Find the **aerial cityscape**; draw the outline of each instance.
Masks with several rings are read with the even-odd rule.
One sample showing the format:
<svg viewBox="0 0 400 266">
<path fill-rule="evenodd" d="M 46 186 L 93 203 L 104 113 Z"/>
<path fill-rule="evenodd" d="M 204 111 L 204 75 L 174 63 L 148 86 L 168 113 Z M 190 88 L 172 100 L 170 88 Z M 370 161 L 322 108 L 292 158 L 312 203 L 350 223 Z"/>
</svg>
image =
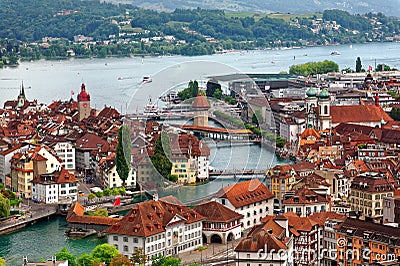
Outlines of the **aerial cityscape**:
<svg viewBox="0 0 400 266">
<path fill-rule="evenodd" d="M 219 3 L 122 1 L 100 2 L 83 0 L 48 1 L 21 0 L 16 2 L 2 1 L 0 5 L 0 83 L 0 265 L 74 265 L 159 265 L 226 265 L 247 266 L 298 265 L 400 265 L 400 70 L 400 21 L 395 10 L 385 11 L 388 6 L 395 8 L 390 0 L 382 8 L 369 1 L 349 3 L 330 1 L 304 2 L 304 10 L 299 5 L 279 9 L 274 1 L 265 5 L 249 1 L 248 5 L 230 1 Z"/>
</svg>

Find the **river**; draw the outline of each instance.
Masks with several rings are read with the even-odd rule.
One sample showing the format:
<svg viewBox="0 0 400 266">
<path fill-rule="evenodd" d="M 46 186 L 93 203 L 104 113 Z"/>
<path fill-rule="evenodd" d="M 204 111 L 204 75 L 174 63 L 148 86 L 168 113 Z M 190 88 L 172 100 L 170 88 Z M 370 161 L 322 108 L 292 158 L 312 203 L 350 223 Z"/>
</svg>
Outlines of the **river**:
<svg viewBox="0 0 400 266">
<path fill-rule="evenodd" d="M 46 104 L 59 99 L 65 100 L 76 96 L 81 82 L 85 82 L 88 91 L 91 95 L 91 105 L 100 110 L 104 105 L 113 106 L 124 113 L 143 108 L 149 96 L 157 97 L 168 89 L 176 85 L 187 83 L 190 79 L 205 79 L 210 75 L 239 72 L 252 73 L 276 73 L 288 70 L 291 65 L 315 61 L 332 60 L 339 64 L 340 69 L 349 67 L 354 69 L 356 57 L 361 57 L 364 68 L 382 63 L 399 68 L 400 43 L 373 43 L 371 44 L 359 44 L 330 47 L 312 47 L 299 49 L 277 50 L 263 50 L 192 57 L 176 56 L 133 58 L 76 59 L 60 61 L 50 61 L 22 62 L 18 67 L 0 69 L 0 78 L 1 102 L 16 98 L 22 81 L 26 89 L 26 95 L 29 100 L 35 99 Z M 96 245 L 105 242 L 96 238 L 77 240 L 65 238 L 64 233 L 66 226 L 65 219 L 60 217 L 49 221 L 44 221 L 10 234 L 0 236 L 0 255 L 6 259 L 8 265 L 21 265 L 23 256 L 28 256 L 29 260 L 49 259 L 65 245 L 75 255 L 89 253 Z M 258 145 L 227 147 L 221 148 L 211 145 L 210 165 L 216 169 L 264 169 L 277 164 L 288 163 L 277 159 L 272 151 Z M 217 179 L 205 185 L 164 192 L 161 196 L 174 194 L 184 201 L 194 197 L 207 195 L 236 180 Z M 142 77 L 152 75 L 153 82 L 141 85 Z M 334 56 L 329 55 L 334 50 L 341 54 Z"/>
</svg>

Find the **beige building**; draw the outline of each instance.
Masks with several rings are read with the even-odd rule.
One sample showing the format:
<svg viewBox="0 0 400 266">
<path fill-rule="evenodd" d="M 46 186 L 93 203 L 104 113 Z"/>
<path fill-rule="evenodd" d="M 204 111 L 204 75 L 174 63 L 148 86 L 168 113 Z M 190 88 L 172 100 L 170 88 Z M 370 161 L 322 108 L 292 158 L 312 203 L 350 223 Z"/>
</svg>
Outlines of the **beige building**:
<svg viewBox="0 0 400 266">
<path fill-rule="evenodd" d="M 350 190 L 350 194 L 351 210 L 355 211 L 360 214 L 360 216 L 376 219 L 381 219 L 383 216 L 383 203 L 384 197 L 393 197 L 394 191 L 395 189 L 392 182 L 384 175 L 377 173 L 368 172 L 361 174 L 354 178 L 351 185 Z"/>
</svg>

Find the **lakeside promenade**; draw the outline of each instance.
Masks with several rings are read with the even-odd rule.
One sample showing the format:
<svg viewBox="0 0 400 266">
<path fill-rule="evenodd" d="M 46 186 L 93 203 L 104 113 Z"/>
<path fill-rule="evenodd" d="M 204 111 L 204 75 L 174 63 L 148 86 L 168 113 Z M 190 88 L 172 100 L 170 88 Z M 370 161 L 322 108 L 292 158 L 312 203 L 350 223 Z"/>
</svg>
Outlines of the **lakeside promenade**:
<svg viewBox="0 0 400 266">
<path fill-rule="evenodd" d="M 0 235 L 10 233 L 26 226 L 34 223 L 42 219 L 49 218 L 57 213 L 57 205 L 48 205 L 32 203 L 28 206 L 27 204 L 22 204 L 22 209 L 26 211 L 26 214 L 21 216 L 11 216 L 7 219 L 0 222 Z"/>
</svg>

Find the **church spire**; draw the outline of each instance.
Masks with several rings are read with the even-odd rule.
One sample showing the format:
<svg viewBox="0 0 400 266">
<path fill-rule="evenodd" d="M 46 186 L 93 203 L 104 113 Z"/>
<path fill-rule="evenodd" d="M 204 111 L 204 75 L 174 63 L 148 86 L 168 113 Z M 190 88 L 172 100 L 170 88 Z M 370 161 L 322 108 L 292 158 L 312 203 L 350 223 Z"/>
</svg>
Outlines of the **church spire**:
<svg viewBox="0 0 400 266">
<path fill-rule="evenodd" d="M 22 95 L 25 99 L 25 94 L 23 80 L 22 83 L 22 87 L 20 95 L 21 93 L 21 97 Z"/>
</svg>

